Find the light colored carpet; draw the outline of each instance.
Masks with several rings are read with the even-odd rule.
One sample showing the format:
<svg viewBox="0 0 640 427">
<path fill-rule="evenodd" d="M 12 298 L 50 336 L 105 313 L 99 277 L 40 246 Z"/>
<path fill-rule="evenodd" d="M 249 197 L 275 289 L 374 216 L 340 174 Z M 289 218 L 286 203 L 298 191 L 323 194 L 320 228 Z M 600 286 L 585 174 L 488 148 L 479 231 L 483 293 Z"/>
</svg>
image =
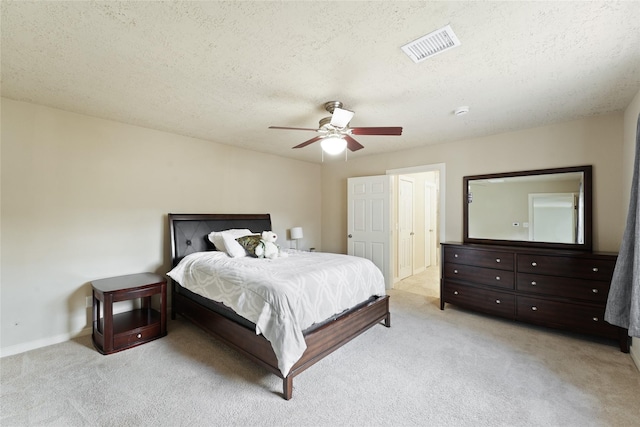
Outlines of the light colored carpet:
<svg viewBox="0 0 640 427">
<path fill-rule="evenodd" d="M 431 266 L 419 273 L 408 277 L 394 284 L 394 289 L 434 298 L 439 298 L 440 294 L 440 266 Z"/>
<path fill-rule="evenodd" d="M 419 425 L 448 426 L 628 426 L 640 424 L 640 374 L 628 354 L 623 354 L 610 342 L 598 342 L 463 311 L 450 306 L 440 312 L 438 300 L 402 291 L 391 290 L 392 328 L 376 326 L 294 379 L 293 400 L 281 399 L 281 381 L 183 320 L 171 321 L 168 337 L 117 354 L 102 356 L 93 349 L 89 336 L 1 359 L 1 426 L 46 425 L 66 426 L 221 425 L 264 426 Z"/>
</svg>

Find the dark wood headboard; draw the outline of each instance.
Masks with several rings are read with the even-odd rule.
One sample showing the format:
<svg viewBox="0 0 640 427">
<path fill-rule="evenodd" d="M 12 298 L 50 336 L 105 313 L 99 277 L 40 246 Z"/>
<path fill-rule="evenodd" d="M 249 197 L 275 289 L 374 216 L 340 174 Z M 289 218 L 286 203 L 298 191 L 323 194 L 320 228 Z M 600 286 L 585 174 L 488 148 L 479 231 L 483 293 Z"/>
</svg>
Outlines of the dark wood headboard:
<svg viewBox="0 0 640 427">
<path fill-rule="evenodd" d="M 172 266 L 176 266 L 184 256 L 193 253 L 214 250 L 213 246 L 208 240 L 208 234 L 213 231 L 221 231 L 229 229 L 247 228 L 254 232 L 259 233 L 272 230 L 270 214 L 168 214 L 171 244 L 171 252 Z"/>
</svg>

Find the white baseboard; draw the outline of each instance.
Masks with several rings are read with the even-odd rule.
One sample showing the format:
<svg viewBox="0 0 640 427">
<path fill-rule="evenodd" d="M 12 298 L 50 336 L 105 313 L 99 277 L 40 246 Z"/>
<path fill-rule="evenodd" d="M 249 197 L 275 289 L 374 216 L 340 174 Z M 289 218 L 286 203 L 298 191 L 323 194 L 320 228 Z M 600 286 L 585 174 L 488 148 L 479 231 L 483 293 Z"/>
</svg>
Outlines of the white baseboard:
<svg viewBox="0 0 640 427">
<path fill-rule="evenodd" d="M 73 338 L 83 336 L 90 335 L 92 332 L 92 327 L 87 327 L 76 333 L 68 333 L 33 341 L 12 346 L 0 350 L 0 358 L 9 356 L 52 345 L 68 341 Z"/>
</svg>

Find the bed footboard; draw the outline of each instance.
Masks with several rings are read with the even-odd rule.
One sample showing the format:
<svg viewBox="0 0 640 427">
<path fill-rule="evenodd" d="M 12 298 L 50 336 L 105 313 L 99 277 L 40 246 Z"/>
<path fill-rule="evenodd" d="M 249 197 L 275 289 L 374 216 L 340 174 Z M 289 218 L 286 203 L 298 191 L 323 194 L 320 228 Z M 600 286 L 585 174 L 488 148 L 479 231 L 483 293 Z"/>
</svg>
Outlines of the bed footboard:
<svg viewBox="0 0 640 427">
<path fill-rule="evenodd" d="M 283 397 L 287 400 L 292 399 L 293 387 L 293 378 L 373 326 L 382 322 L 386 327 L 390 327 L 389 296 L 384 296 L 345 314 L 315 330 L 305 335 L 307 348 L 300 359 L 291 369 L 287 377 L 283 377 L 278 367 L 278 362 L 270 343 L 261 335 L 256 335 L 254 330 L 239 324 L 176 292 L 173 283 L 172 290 L 172 320 L 178 314 L 184 317 L 204 330 L 261 366 L 265 368 L 283 379 Z"/>
<path fill-rule="evenodd" d="M 285 399 L 289 400 L 292 396 L 292 383 L 293 377 L 299 374 L 376 324 L 383 322 L 386 327 L 390 327 L 389 296 L 383 296 L 368 304 L 344 315 L 305 336 L 307 348 L 300 360 L 292 367 L 287 377 L 283 379 L 283 394 Z"/>
</svg>

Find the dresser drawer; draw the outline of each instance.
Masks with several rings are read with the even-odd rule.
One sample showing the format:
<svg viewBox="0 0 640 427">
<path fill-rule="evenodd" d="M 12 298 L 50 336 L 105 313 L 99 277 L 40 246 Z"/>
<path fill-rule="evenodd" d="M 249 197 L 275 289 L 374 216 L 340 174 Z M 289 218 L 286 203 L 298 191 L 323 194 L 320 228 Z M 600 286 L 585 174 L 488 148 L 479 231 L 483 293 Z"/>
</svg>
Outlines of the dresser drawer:
<svg viewBox="0 0 640 427">
<path fill-rule="evenodd" d="M 514 289 L 514 273 L 509 271 L 450 263 L 444 264 L 444 277 L 453 280 L 467 282 L 480 285 L 486 285 L 509 289 Z"/>
<path fill-rule="evenodd" d="M 530 274 L 522 273 L 518 273 L 516 280 L 516 289 L 521 292 L 525 292 L 558 297 L 583 300 L 598 303 L 606 303 L 610 284 L 604 281 L 595 281 L 579 279 Z"/>
<path fill-rule="evenodd" d="M 144 342 L 160 337 L 160 322 L 143 327 L 124 333 L 114 335 L 114 349 L 125 348 L 131 347 Z"/>
<path fill-rule="evenodd" d="M 611 279 L 615 265 L 615 261 L 611 260 L 590 258 L 585 258 L 574 256 L 555 256 L 524 254 L 518 254 L 517 259 L 517 268 L 519 273 L 528 273 L 559 276 L 579 278 L 600 281 L 608 281 Z"/>
<path fill-rule="evenodd" d="M 515 314 L 515 296 L 511 294 L 484 289 L 476 288 L 455 283 L 445 282 L 444 287 L 444 300 L 449 303 L 491 314 L 499 315 L 513 319 Z"/>
<path fill-rule="evenodd" d="M 593 334 L 607 337 L 618 338 L 618 329 L 604 321 L 605 306 L 575 304 L 542 299 L 517 296 L 516 315 L 517 320 L 558 328 L 571 330 L 576 332 Z"/>
<path fill-rule="evenodd" d="M 455 246 L 446 246 L 444 249 L 444 263 L 450 263 L 462 264 L 513 271 L 514 267 L 514 257 L 513 253 L 501 251 L 485 250 L 478 250 Z"/>
</svg>

